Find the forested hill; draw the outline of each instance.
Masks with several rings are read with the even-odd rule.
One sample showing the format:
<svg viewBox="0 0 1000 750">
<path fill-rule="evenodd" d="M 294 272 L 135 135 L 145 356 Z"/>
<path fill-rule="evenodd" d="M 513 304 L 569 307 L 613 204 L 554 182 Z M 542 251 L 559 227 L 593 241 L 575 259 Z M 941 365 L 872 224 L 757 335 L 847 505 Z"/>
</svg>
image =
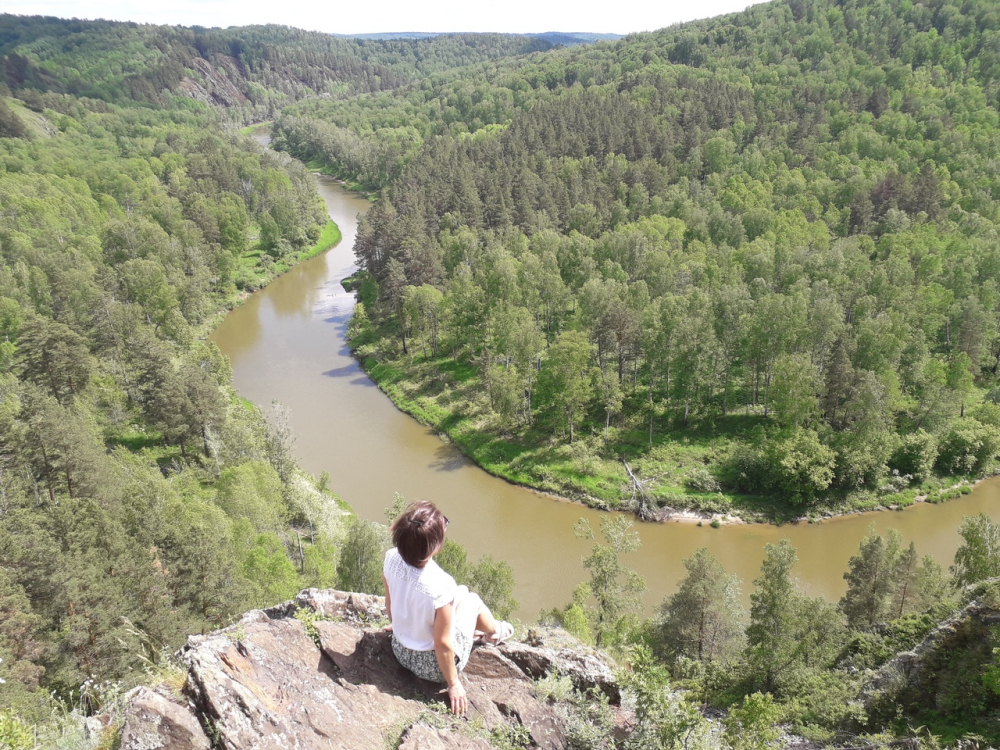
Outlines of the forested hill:
<svg viewBox="0 0 1000 750">
<path fill-rule="evenodd" d="M 151 28 L 109 24 L 101 34 L 69 34 L 57 45 L 44 26 L 22 26 L 38 33 L 15 49 L 46 49 L 55 82 L 22 80 L 13 91 L 0 82 L 0 748 L 113 747 L 83 727 L 82 720 L 138 681 L 169 672 L 169 657 L 187 635 L 213 629 L 243 611 L 286 599 L 305 586 L 373 587 L 378 578 L 386 536 L 376 525 L 357 519 L 330 493 L 328 476 L 317 480 L 296 467 L 287 417 L 279 405 L 265 413 L 234 393 L 228 360 L 205 337 L 221 313 L 295 262 L 326 249 L 341 237 L 316 193 L 315 179 L 302 164 L 230 128 L 214 106 L 181 96 L 151 102 L 120 84 L 157 67 L 134 54 Z M 512 609 L 510 568 L 500 564 L 473 565 L 461 551 L 457 578 L 490 577 L 500 613 Z M 85 97 L 59 92 L 59 81 L 85 80 L 109 87 Z M 364 73 L 354 72 L 348 83 L 365 87 Z M 41 77 L 42 65 L 23 69 Z M 70 30 L 77 22 L 53 22 Z"/>
<path fill-rule="evenodd" d="M 365 40 L 304 31 L 278 25 L 205 29 L 102 21 L 67 20 L 42 16 L 28 17 L 0 14 L 0 79 L 13 90 L 65 93 L 116 102 L 132 100 L 164 104 L 169 94 L 185 95 L 233 110 L 247 121 L 272 117 L 280 106 L 306 96 L 320 94 L 338 96 L 389 89 L 448 68 L 551 48 L 554 44 L 539 38 L 497 34 L 449 34 L 426 39 Z"/>
<path fill-rule="evenodd" d="M 550 31 L 539 33 L 517 35 L 529 38 L 542 39 L 554 45 L 569 46 L 592 43 L 598 41 L 608 41 L 620 39 L 622 35 L 610 33 L 564 32 Z M 350 34 L 341 34 L 337 36 L 359 39 L 421 39 L 440 36 L 444 34 L 423 32 L 393 32 L 379 33 Z"/>
<path fill-rule="evenodd" d="M 694 504 L 718 512 L 749 512 L 778 503 L 777 514 L 912 503 L 916 496 L 944 497 L 961 479 L 993 470 L 1000 437 L 996 386 L 1000 316 L 996 178 L 1000 17 L 993 3 L 794 1 L 598 45 L 445 73 L 420 86 L 338 102 L 304 102 L 280 120 L 278 144 L 387 189 L 360 229 L 356 254 L 372 276 L 354 339 L 373 372 L 403 405 L 446 427 L 481 463 L 512 479 L 610 505 Z M 623 456 L 656 481 L 637 494 L 620 460 Z M 391 138 L 405 127 L 411 140 Z"/>
</svg>

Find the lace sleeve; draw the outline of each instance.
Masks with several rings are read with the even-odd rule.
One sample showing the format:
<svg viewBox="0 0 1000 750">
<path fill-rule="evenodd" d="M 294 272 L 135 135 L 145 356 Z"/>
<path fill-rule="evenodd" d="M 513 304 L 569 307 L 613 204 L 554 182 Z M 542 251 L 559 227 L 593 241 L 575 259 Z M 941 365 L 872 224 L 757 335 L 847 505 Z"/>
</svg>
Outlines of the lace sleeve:
<svg viewBox="0 0 1000 750">
<path fill-rule="evenodd" d="M 441 578 L 440 585 L 436 585 L 432 597 L 433 606 L 435 610 L 448 604 L 454 601 L 457 586 L 454 580 L 451 576 L 446 576 Z"/>
</svg>

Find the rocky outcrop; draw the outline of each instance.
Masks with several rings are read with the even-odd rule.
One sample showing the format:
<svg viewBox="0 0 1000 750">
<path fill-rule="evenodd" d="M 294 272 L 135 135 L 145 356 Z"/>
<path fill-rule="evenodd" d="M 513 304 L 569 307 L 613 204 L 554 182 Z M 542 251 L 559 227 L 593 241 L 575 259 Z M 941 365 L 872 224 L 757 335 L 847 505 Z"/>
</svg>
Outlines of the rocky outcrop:
<svg viewBox="0 0 1000 750">
<path fill-rule="evenodd" d="M 128 698 L 128 707 L 125 714 L 121 740 L 121 750 L 210 750 L 210 742 L 197 719 L 189 708 L 146 687 L 139 687 Z"/>
<path fill-rule="evenodd" d="M 491 750 L 488 742 L 481 738 L 473 738 L 439 729 L 435 729 L 422 725 L 414 725 L 407 729 L 402 738 L 399 750 Z"/>
<path fill-rule="evenodd" d="M 583 691 L 593 688 L 598 688 L 615 704 L 620 703 L 621 695 L 613 671 L 613 665 L 607 656 L 593 649 L 589 649 L 578 643 L 573 646 L 566 646 L 550 648 L 543 646 L 545 640 L 539 639 L 537 646 L 516 642 L 509 642 L 501 645 L 500 649 L 503 654 L 517 665 L 525 674 L 537 679 L 554 672 L 570 677 L 577 689 Z"/>
<path fill-rule="evenodd" d="M 1000 580 L 993 580 L 968 588 L 965 595 L 977 597 L 942 622 L 911 650 L 899 653 L 881 667 L 867 680 L 859 696 L 869 711 L 876 710 L 880 702 L 897 702 L 903 705 L 920 703 L 932 705 L 941 693 L 942 663 L 950 661 L 960 664 L 959 655 L 963 653 L 985 652 L 972 660 L 977 664 L 989 655 L 993 647 L 989 635 L 992 628 L 1000 624 L 1000 602 L 997 588 Z M 951 666 L 950 671 L 962 668 Z"/>
<path fill-rule="evenodd" d="M 385 616 L 382 597 L 307 589 L 294 600 L 263 611 L 248 612 L 237 625 L 203 636 L 192 636 L 178 655 L 188 672 L 185 690 L 188 706 L 142 688 L 130 698 L 122 740 L 122 750 L 205 750 L 210 746 L 227 750 L 263 750 L 287 748 L 326 750 L 398 747 L 402 750 L 486 750 L 490 734 L 510 727 L 523 727 L 533 747 L 557 750 L 567 746 L 561 713 L 535 696 L 533 678 L 556 671 L 569 675 L 580 689 L 598 688 L 617 700 L 618 693 L 610 661 L 580 645 L 578 653 L 566 641 L 553 648 L 516 643 L 475 648 L 463 675 L 470 708 L 466 720 L 449 715 L 443 686 L 420 680 L 399 665 L 391 650 L 391 635 L 380 628 Z M 311 613 L 307 618 L 294 617 L 301 610 Z"/>
<path fill-rule="evenodd" d="M 211 104 L 227 107 L 232 107 L 248 101 L 246 96 L 238 89 L 231 79 L 241 80 L 235 62 L 230 58 L 222 57 L 215 61 L 221 70 L 216 69 L 209 61 L 196 56 L 190 62 L 190 68 L 200 76 L 198 80 L 185 76 L 178 85 L 181 91 L 192 98 L 207 104 Z"/>
</svg>

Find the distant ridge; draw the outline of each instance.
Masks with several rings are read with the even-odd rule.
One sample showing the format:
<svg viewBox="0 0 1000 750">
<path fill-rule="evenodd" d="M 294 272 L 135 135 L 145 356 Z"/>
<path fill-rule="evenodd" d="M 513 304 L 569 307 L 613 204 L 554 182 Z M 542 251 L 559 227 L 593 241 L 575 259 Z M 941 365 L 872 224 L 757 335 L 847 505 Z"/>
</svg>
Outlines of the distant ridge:
<svg viewBox="0 0 1000 750">
<path fill-rule="evenodd" d="M 593 43 L 599 41 L 611 41 L 621 39 L 623 35 L 610 33 L 568 32 L 549 31 L 540 33 L 510 34 L 510 36 L 520 36 L 537 39 L 542 39 L 554 45 L 573 46 Z M 365 40 L 424 39 L 456 33 L 466 34 L 475 32 L 376 32 L 359 34 L 333 34 L 333 36 Z"/>
</svg>

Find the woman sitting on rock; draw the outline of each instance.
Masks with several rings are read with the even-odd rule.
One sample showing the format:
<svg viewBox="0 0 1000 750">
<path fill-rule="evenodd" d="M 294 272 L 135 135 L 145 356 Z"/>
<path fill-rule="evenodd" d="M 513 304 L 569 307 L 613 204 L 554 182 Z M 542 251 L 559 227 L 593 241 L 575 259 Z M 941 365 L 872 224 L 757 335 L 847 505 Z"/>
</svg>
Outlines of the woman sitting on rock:
<svg viewBox="0 0 1000 750">
<path fill-rule="evenodd" d="M 431 502 L 421 501 L 410 504 L 393 524 L 391 530 L 394 547 L 386 553 L 383 569 L 383 579 L 386 595 L 385 604 L 393 632 L 392 646 L 399 663 L 421 679 L 446 683 L 452 712 L 463 716 L 467 708 L 466 690 L 458 679 L 469 658 L 474 640 L 478 635 L 487 644 L 497 644 L 514 634 L 510 623 L 496 620 L 478 595 L 461 586 L 432 559 L 443 548 L 448 520 Z"/>
</svg>

